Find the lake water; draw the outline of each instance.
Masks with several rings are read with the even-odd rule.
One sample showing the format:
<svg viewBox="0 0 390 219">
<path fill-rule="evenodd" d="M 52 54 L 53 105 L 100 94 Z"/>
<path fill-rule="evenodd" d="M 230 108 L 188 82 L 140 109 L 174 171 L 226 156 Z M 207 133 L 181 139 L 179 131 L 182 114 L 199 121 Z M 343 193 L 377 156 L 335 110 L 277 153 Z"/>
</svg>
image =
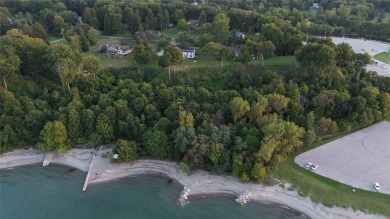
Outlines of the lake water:
<svg viewBox="0 0 390 219">
<path fill-rule="evenodd" d="M 33 165 L 0 171 L 0 219 L 26 219 L 30 218 L 37 219 L 44 219 L 48 218 L 65 219 L 134 218 L 138 219 L 149 218 L 167 219 L 178 218 L 211 219 L 248 218 L 264 218 L 269 219 L 278 218 L 282 219 L 289 218 L 306 218 L 297 213 L 275 205 L 268 205 L 251 202 L 245 206 L 241 206 L 234 202 L 235 197 L 227 196 L 190 198 L 190 203 L 182 208 L 176 206 L 176 201 L 180 193 L 182 186 L 165 178 L 150 176 L 142 176 L 134 178 L 127 178 L 100 184 L 90 184 L 86 192 L 81 191 L 86 174 L 81 171 L 67 167 L 54 165 L 43 167 L 39 165 Z"/>
</svg>

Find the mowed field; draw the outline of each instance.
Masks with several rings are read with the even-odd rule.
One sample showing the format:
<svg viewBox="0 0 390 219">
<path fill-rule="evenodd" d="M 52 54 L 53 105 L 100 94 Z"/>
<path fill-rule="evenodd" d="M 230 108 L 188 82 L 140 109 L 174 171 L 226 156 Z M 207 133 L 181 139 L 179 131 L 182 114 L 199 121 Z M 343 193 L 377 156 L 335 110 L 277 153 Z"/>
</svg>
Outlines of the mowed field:
<svg viewBox="0 0 390 219">
<path fill-rule="evenodd" d="M 389 62 L 390 60 L 390 52 L 384 52 L 374 55 L 374 57 L 373 58 L 380 61 L 385 63 L 386 64 L 390 64 Z"/>
<path fill-rule="evenodd" d="M 384 121 L 361 130 L 319 147 L 304 153 L 295 158 L 295 163 L 304 168 L 305 164 L 309 162 L 320 166 L 314 172 L 318 174 L 335 180 L 348 185 L 370 191 L 375 191 L 373 183 L 378 182 L 381 186 L 381 193 L 390 194 L 390 122 Z"/>
</svg>

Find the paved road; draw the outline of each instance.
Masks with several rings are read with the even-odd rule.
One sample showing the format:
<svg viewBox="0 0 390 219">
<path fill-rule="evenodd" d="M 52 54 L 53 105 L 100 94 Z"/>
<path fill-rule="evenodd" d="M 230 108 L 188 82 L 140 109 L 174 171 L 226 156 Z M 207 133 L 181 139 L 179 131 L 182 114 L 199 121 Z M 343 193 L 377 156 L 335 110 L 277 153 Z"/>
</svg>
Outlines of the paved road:
<svg viewBox="0 0 390 219">
<path fill-rule="evenodd" d="M 308 162 L 319 165 L 315 172 L 319 174 L 333 179 L 340 182 L 359 188 L 371 191 L 375 191 L 373 186 L 376 181 L 380 184 L 382 193 L 390 194 L 390 122 L 384 121 L 339 139 L 309 151 L 300 155 L 295 158 L 295 162 L 302 167 Z"/>
<path fill-rule="evenodd" d="M 388 53 L 390 50 L 390 44 L 381 42 L 368 40 L 349 38 L 332 37 L 333 42 L 336 44 L 347 43 L 351 46 L 354 51 L 358 53 L 362 53 L 366 52 L 372 56 L 373 56 L 379 53 L 387 51 Z M 383 62 L 376 60 L 378 63 L 378 65 L 370 65 L 366 66 L 367 70 L 375 71 L 379 74 L 388 77 L 390 77 L 390 66 L 388 63 L 386 69 L 382 68 Z"/>
</svg>

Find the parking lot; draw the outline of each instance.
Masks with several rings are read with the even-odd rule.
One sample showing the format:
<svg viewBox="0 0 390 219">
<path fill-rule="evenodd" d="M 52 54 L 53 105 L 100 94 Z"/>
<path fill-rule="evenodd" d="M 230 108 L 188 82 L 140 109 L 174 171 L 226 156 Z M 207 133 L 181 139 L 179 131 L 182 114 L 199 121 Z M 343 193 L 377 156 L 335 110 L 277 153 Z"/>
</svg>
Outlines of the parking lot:
<svg viewBox="0 0 390 219">
<path fill-rule="evenodd" d="M 372 56 L 386 51 L 389 52 L 390 50 L 390 44 L 385 43 L 381 42 L 362 39 L 347 38 L 339 37 L 332 37 L 332 41 L 336 44 L 347 43 L 351 46 L 354 51 L 358 53 L 362 53 L 366 52 Z M 366 67 L 369 70 L 378 72 L 378 74 L 385 76 L 390 77 L 390 67 L 388 64 L 375 60 L 379 63 L 376 65 L 373 64 Z M 381 67 L 385 64 L 386 68 Z"/>
<path fill-rule="evenodd" d="M 295 158 L 296 163 L 304 168 L 306 163 L 311 162 L 319 167 L 315 170 L 308 170 L 351 186 L 367 190 L 374 191 L 374 183 L 377 182 L 380 184 L 380 192 L 390 194 L 390 122 L 383 121 L 367 128 L 361 130 L 339 139 L 304 153 Z"/>
</svg>

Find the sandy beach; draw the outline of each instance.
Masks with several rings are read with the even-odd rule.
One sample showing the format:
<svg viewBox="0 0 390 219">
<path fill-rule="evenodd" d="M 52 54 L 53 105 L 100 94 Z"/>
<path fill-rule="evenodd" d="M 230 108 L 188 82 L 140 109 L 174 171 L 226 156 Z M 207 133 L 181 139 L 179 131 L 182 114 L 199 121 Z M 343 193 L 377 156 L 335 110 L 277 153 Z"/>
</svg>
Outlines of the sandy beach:
<svg viewBox="0 0 390 219">
<path fill-rule="evenodd" d="M 294 209 L 314 219 L 331 218 L 386 218 L 382 216 L 369 214 L 349 208 L 334 207 L 330 208 L 326 207 L 321 204 L 314 203 L 307 197 L 301 197 L 297 191 L 288 191 L 289 184 L 270 186 L 253 183 L 243 183 L 237 178 L 227 175 L 213 175 L 205 171 L 196 171 L 187 176 L 180 168 L 178 164 L 170 161 L 152 160 L 139 160 L 135 162 L 126 164 L 112 164 L 107 157 L 101 155 L 110 152 L 110 149 L 99 149 L 94 157 L 93 156 L 94 149 L 73 149 L 63 154 L 53 156 L 52 163 L 70 166 L 85 171 L 87 171 L 93 157 L 93 165 L 90 171 L 89 186 L 93 186 L 94 183 L 105 182 L 125 177 L 135 177 L 141 175 L 151 174 L 164 176 L 175 180 L 190 190 L 189 195 L 189 200 L 193 196 L 204 196 L 221 193 L 225 193 L 238 195 L 247 190 L 251 192 L 251 201 L 258 201 L 264 203 L 277 203 Z M 39 163 L 43 162 L 45 154 L 35 149 L 30 149 L 26 150 L 18 150 L 0 155 L 0 169 L 6 169 L 18 166 Z"/>
</svg>

